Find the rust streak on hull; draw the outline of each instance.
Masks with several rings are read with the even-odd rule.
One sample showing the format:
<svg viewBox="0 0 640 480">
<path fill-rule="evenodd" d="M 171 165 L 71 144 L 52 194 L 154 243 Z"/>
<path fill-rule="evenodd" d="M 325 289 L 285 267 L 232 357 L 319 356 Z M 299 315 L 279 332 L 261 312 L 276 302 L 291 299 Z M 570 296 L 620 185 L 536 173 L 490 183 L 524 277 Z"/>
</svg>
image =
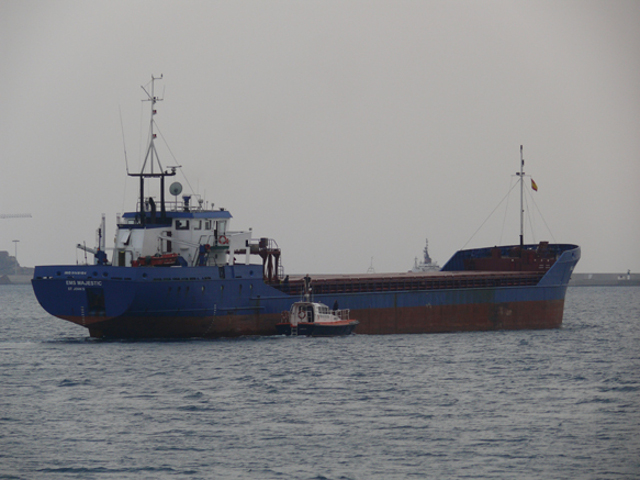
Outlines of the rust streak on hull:
<svg viewBox="0 0 640 480">
<path fill-rule="evenodd" d="M 394 334 L 439 333 L 450 332 L 531 329 L 559 328 L 562 323 L 564 300 L 553 300 L 555 301 L 519 302 L 496 304 L 479 304 L 432 306 L 363 310 L 353 310 L 353 317 L 359 319 L 358 334 Z"/>
</svg>

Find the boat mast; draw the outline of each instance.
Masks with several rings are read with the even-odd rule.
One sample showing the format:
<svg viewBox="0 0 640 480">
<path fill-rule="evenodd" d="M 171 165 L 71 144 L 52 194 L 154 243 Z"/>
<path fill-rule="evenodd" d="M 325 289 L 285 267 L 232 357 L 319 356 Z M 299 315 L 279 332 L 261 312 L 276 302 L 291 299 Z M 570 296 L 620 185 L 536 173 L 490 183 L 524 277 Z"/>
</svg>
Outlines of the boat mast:
<svg viewBox="0 0 640 480">
<path fill-rule="evenodd" d="M 520 247 L 523 247 L 524 243 L 524 209 L 523 205 L 524 185 L 524 164 L 523 151 L 523 147 L 521 144 L 520 149 L 521 157 L 520 170 L 517 174 L 520 178 Z"/>
<path fill-rule="evenodd" d="M 160 178 L 160 208 L 162 222 L 166 219 L 165 197 L 164 190 L 165 182 L 163 177 L 176 175 L 175 167 L 169 167 L 173 170 L 164 172 L 157 153 L 154 142 L 157 135 L 154 132 L 154 115 L 156 114 L 155 103 L 163 100 L 155 96 L 155 81 L 163 78 L 162 74 L 158 77 L 151 76 L 151 94 L 146 90 L 144 86 L 140 87 L 147 93 L 148 99 L 142 101 L 151 101 L 151 108 L 149 138 L 149 144 L 145 158 L 140 173 L 136 174 L 129 173 L 129 176 L 136 176 L 140 177 L 140 220 L 142 224 L 146 223 L 144 188 L 144 178 Z M 155 206 L 151 198 L 151 223 L 155 222 Z M 154 173 L 154 164 L 157 162 L 160 173 Z M 149 162 L 149 171 L 145 173 L 146 166 Z"/>
<path fill-rule="evenodd" d="M 143 101 L 151 101 L 150 129 L 149 130 L 150 140 L 142 169 L 143 172 L 147 162 L 147 160 L 150 160 L 150 173 L 153 174 L 154 166 L 154 154 L 159 166 L 160 166 L 159 158 L 156 151 L 154 143 L 156 136 L 154 132 L 154 116 L 157 112 L 154 105 L 158 102 L 163 100 L 155 96 L 155 80 L 159 80 L 163 78 L 162 73 L 160 77 L 154 77 L 152 74 L 151 81 L 151 91 L 150 95 L 142 85 L 142 87 L 149 99 Z"/>
</svg>

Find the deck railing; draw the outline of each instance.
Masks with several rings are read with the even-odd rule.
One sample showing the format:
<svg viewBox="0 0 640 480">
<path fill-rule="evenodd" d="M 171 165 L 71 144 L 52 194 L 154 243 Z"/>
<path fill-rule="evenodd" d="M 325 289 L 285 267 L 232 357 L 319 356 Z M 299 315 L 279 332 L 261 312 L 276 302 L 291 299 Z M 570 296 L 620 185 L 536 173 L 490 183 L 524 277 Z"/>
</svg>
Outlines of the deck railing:
<svg viewBox="0 0 640 480">
<path fill-rule="evenodd" d="M 365 278 L 351 279 L 312 279 L 312 290 L 314 295 L 348 293 L 357 293 L 380 292 L 432 290 L 512 287 L 536 285 L 544 275 L 537 272 L 524 272 L 516 275 L 493 275 L 435 276 L 431 278 L 409 278 L 369 279 Z M 291 295 L 302 295 L 304 286 L 302 279 L 295 279 L 290 281 L 270 285 L 285 293 Z"/>
</svg>

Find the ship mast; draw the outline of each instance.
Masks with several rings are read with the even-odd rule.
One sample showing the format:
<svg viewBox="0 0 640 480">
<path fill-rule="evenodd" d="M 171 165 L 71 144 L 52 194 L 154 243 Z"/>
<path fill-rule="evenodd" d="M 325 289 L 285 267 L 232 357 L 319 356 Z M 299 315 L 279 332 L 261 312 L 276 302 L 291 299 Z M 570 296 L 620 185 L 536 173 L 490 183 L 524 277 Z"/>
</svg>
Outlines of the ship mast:
<svg viewBox="0 0 640 480">
<path fill-rule="evenodd" d="M 146 223 L 144 188 L 144 178 L 160 178 L 160 201 L 161 221 L 166 221 L 166 214 L 164 188 L 165 185 L 164 176 L 174 176 L 176 173 L 174 166 L 171 171 L 163 171 L 155 146 L 154 142 L 157 135 L 154 132 L 154 116 L 157 112 L 155 108 L 156 103 L 163 100 L 155 96 L 155 81 L 163 78 L 162 73 L 159 77 L 151 76 L 151 94 L 146 90 L 144 86 L 140 87 L 147 93 L 148 99 L 142 101 L 151 101 L 151 108 L 149 138 L 149 144 L 143 164 L 140 173 L 128 173 L 129 176 L 136 176 L 140 178 L 140 220 L 142 224 Z M 151 209 L 151 222 L 155 224 L 155 205 L 150 197 Z M 157 163 L 159 170 L 158 174 L 154 172 L 154 164 Z M 145 172 L 148 163 L 149 167 L 147 172 Z"/>
<path fill-rule="evenodd" d="M 155 103 L 163 100 L 155 96 L 155 80 L 161 80 L 163 77 L 162 73 L 160 77 L 154 77 L 152 74 L 151 81 L 151 94 L 142 85 L 141 87 L 147 95 L 148 99 L 143 101 L 151 101 L 150 127 L 149 131 L 150 141 L 142 168 L 143 172 L 148 160 L 150 160 L 150 173 L 154 174 L 154 156 L 156 160 L 161 171 L 162 170 L 159 158 L 154 143 L 156 136 L 154 132 L 154 116 L 157 112 L 155 108 Z"/>
<path fill-rule="evenodd" d="M 523 204 L 524 190 L 524 164 L 523 151 L 523 147 L 521 144 L 520 148 L 521 158 L 520 167 L 520 171 L 516 173 L 520 178 L 520 247 L 523 247 L 524 243 L 524 208 Z"/>
</svg>

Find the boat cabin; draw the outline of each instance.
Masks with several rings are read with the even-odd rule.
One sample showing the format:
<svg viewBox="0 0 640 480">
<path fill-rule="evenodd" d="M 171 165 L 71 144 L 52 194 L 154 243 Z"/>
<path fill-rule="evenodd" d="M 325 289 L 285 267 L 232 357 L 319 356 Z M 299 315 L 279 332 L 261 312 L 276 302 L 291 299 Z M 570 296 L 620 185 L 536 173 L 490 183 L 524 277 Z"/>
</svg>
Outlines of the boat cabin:
<svg viewBox="0 0 640 480">
<path fill-rule="evenodd" d="M 118 266 L 135 266 L 148 257 L 179 257 L 184 264 L 191 266 L 222 266 L 234 263 L 249 263 L 252 242 L 251 231 L 230 231 L 229 226 L 232 215 L 224 209 L 211 210 L 198 206 L 194 208 L 189 206 L 189 197 L 184 197 L 183 202 L 171 204 L 162 217 L 157 218 L 152 211 L 127 212 L 118 220 L 113 259 L 112 264 Z M 235 257 L 241 252 L 245 254 L 244 259 Z"/>
<path fill-rule="evenodd" d="M 299 323 L 329 323 L 348 319 L 349 315 L 349 310 L 331 310 L 327 305 L 320 303 L 303 301 L 301 302 L 297 302 L 292 305 L 289 314 L 289 320 L 292 325 L 296 325 Z"/>
</svg>

